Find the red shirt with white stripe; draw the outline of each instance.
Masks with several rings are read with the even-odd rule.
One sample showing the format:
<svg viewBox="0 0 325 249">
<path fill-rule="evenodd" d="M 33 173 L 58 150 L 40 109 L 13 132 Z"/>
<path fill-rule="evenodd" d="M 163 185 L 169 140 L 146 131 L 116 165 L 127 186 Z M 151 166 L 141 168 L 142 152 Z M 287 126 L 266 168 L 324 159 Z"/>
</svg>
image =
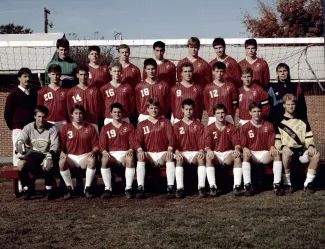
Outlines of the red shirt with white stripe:
<svg viewBox="0 0 325 249">
<path fill-rule="evenodd" d="M 131 63 L 126 67 L 122 67 L 122 83 L 126 83 L 130 85 L 134 89 L 136 85 L 140 82 L 141 82 L 141 73 L 139 68 Z"/>
<path fill-rule="evenodd" d="M 253 81 L 260 86 L 266 90 L 267 90 L 269 85 L 270 79 L 270 74 L 268 65 L 266 61 L 260 58 L 258 58 L 254 61 L 251 64 L 248 60 L 247 62 L 246 58 L 239 62 L 239 64 L 241 68 L 246 67 L 248 67 L 252 69 L 253 71 Z"/>
<path fill-rule="evenodd" d="M 176 149 L 182 152 L 183 151 L 198 151 L 204 147 L 203 141 L 204 129 L 204 125 L 200 122 L 197 120 L 195 120 L 189 124 L 185 123 L 182 119 L 180 121 L 173 125 L 175 135 L 176 139 Z"/>
<path fill-rule="evenodd" d="M 164 81 L 167 82 L 170 88 L 174 86 L 176 83 L 176 66 L 170 61 L 166 59 L 165 59 L 161 62 L 157 61 L 158 66 L 157 69 L 157 76 L 159 79 Z M 143 80 L 144 80 L 148 77 L 144 69 L 143 74 Z"/>
<path fill-rule="evenodd" d="M 91 86 L 93 86 L 99 89 L 105 84 L 111 80 L 111 76 L 109 72 L 109 68 L 107 66 L 101 65 L 97 68 L 95 68 L 88 64 L 89 71 L 89 75 L 88 84 Z"/>
</svg>

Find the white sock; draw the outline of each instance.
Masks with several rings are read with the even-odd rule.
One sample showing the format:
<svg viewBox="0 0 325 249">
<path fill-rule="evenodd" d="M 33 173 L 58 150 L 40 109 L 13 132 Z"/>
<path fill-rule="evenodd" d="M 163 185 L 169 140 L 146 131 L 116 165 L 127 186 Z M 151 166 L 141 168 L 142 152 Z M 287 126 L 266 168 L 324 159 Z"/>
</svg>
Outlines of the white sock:
<svg viewBox="0 0 325 249">
<path fill-rule="evenodd" d="M 206 167 L 204 166 L 198 166 L 198 171 L 197 169 L 198 177 L 198 188 L 200 188 L 205 187 L 206 175 L 207 175 L 206 172 Z"/>
<path fill-rule="evenodd" d="M 103 181 L 105 186 L 105 190 L 110 190 L 110 191 L 112 190 L 111 177 L 112 179 L 111 173 L 111 169 L 109 168 L 101 168 L 101 173 Z"/>
<path fill-rule="evenodd" d="M 305 188 L 309 183 L 313 182 L 314 179 L 316 175 L 312 174 L 311 175 L 308 171 L 306 175 L 306 179 L 304 183 Z"/>
<path fill-rule="evenodd" d="M 251 183 L 251 164 L 248 162 L 243 162 L 242 164 L 243 180 L 245 185 L 249 183 Z"/>
<path fill-rule="evenodd" d="M 206 167 L 206 169 L 207 177 L 210 188 L 214 186 L 216 187 L 215 169 L 214 167 Z"/>
<path fill-rule="evenodd" d="M 68 170 L 62 171 L 60 171 L 60 173 L 64 181 L 66 186 L 69 187 L 67 186 L 71 186 L 72 189 L 74 189 L 73 187 L 71 175 L 69 168 Z"/>
<path fill-rule="evenodd" d="M 291 184 L 290 173 L 284 173 L 286 174 L 282 174 L 282 181 L 284 185 L 288 185 L 291 186 Z"/>
<path fill-rule="evenodd" d="M 233 168 L 234 182 L 234 188 L 236 185 L 241 186 L 242 181 L 242 177 L 243 171 L 242 173 L 242 168 Z"/>
<path fill-rule="evenodd" d="M 166 162 L 166 169 L 167 181 L 167 185 L 169 186 L 173 186 L 175 182 L 175 163 L 173 162 Z"/>
<path fill-rule="evenodd" d="M 137 180 L 138 186 L 143 186 L 144 188 L 145 172 L 145 162 L 139 162 L 138 160 L 136 170 L 137 177 Z"/>
<path fill-rule="evenodd" d="M 125 170 L 126 185 L 126 189 L 125 187 L 126 191 L 127 189 L 131 189 L 132 187 L 132 185 L 135 173 L 135 168 L 128 168 L 128 166 Z"/>
<path fill-rule="evenodd" d="M 87 168 L 86 171 L 86 177 L 85 184 L 85 188 L 88 187 L 90 187 L 94 178 L 96 170 L 97 169 L 93 169 Z"/>
<path fill-rule="evenodd" d="M 176 183 L 177 189 L 184 189 L 184 171 L 183 167 L 176 167 Z"/>
<path fill-rule="evenodd" d="M 45 186 L 46 190 L 51 190 L 52 188 L 52 186 Z"/>
<path fill-rule="evenodd" d="M 274 161 L 273 164 L 274 181 L 273 183 L 276 184 L 281 182 L 282 170 L 282 162 L 280 161 Z"/>
</svg>

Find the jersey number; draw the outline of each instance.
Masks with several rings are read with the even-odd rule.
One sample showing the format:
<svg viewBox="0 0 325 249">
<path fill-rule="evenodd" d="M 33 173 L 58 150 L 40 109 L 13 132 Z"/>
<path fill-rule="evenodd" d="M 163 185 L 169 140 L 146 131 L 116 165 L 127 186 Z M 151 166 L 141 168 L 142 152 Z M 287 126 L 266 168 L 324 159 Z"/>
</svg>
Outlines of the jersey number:
<svg viewBox="0 0 325 249">
<path fill-rule="evenodd" d="M 68 131 L 67 134 L 68 132 L 68 137 L 69 139 L 73 138 L 73 134 L 72 131 Z"/>
<path fill-rule="evenodd" d="M 141 91 L 142 97 L 147 96 L 149 96 L 149 90 L 150 89 L 146 88 L 142 90 Z"/>
<path fill-rule="evenodd" d="M 107 134 L 109 138 L 116 137 L 116 133 L 115 130 L 109 130 L 111 131 L 107 131 Z"/>
<path fill-rule="evenodd" d="M 47 92 L 49 93 L 44 94 L 45 101 L 48 101 L 49 99 L 53 99 L 53 95 L 52 92 Z"/>
<path fill-rule="evenodd" d="M 144 126 L 146 127 L 143 127 L 144 134 L 146 134 L 150 133 L 149 127 L 148 126 Z"/>
<path fill-rule="evenodd" d="M 181 90 L 177 90 L 176 93 L 176 95 L 177 97 L 181 96 Z"/>
<path fill-rule="evenodd" d="M 105 92 L 107 96 L 108 97 L 116 95 L 114 94 L 114 90 L 112 89 L 108 89 L 110 90 L 106 90 Z"/>
<path fill-rule="evenodd" d="M 181 127 L 179 128 L 180 134 L 185 134 L 185 132 L 184 127 Z"/>
<path fill-rule="evenodd" d="M 217 132 L 213 132 L 214 138 L 212 139 L 217 139 Z"/>
<path fill-rule="evenodd" d="M 243 94 L 240 94 L 239 97 L 239 101 L 242 101 Z"/>
<path fill-rule="evenodd" d="M 82 99 L 78 93 L 77 96 L 72 96 L 74 103 L 76 103 L 80 101 L 82 101 Z"/>
<path fill-rule="evenodd" d="M 253 130 L 249 130 L 248 133 L 248 134 L 250 138 L 254 138 L 254 134 Z"/>
<path fill-rule="evenodd" d="M 211 97 L 211 98 L 218 97 L 218 90 L 214 90 L 209 92 Z"/>
</svg>

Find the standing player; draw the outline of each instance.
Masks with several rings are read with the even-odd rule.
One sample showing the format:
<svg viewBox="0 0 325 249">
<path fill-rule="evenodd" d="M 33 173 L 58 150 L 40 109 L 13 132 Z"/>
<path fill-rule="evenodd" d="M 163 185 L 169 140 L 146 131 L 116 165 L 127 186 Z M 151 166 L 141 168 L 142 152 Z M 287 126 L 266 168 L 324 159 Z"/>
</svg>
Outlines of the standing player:
<svg viewBox="0 0 325 249">
<path fill-rule="evenodd" d="M 170 61 L 164 58 L 165 49 L 165 45 L 162 41 L 158 41 L 153 44 L 153 50 L 158 67 L 157 68 L 157 77 L 161 80 L 167 82 L 170 88 L 174 86 L 176 83 L 176 68 L 174 64 Z M 144 69 L 143 74 L 144 81 L 147 77 L 146 71 Z"/>
<path fill-rule="evenodd" d="M 195 103 L 194 118 L 201 120 L 203 113 L 203 97 L 202 88 L 192 79 L 193 75 L 193 67 L 192 63 L 188 62 L 184 62 L 180 67 L 181 68 L 182 80 L 180 83 L 175 85 L 171 90 L 171 96 L 170 101 L 172 112 L 172 116 L 171 120 L 172 124 L 174 124 L 183 118 L 182 105 L 183 100 L 188 98 L 192 99 Z"/>
<path fill-rule="evenodd" d="M 145 165 L 151 165 L 166 166 L 167 182 L 167 193 L 169 198 L 173 198 L 175 195 L 174 191 L 175 173 L 175 164 L 173 161 L 173 151 L 175 147 L 175 137 L 172 126 L 169 120 L 161 117 L 159 113 L 160 109 L 160 105 L 158 101 L 154 99 L 149 99 L 147 106 L 148 112 L 150 116 L 147 120 L 145 120 L 138 124 L 136 131 L 135 148 L 138 154 L 137 156 L 138 160 L 136 170 L 138 187 L 136 197 L 139 198 L 144 198 Z"/>
<path fill-rule="evenodd" d="M 204 136 L 206 156 L 206 169 L 208 182 L 210 186 L 210 196 L 218 196 L 215 175 L 215 165 L 227 166 L 231 166 L 233 164 L 234 185 L 233 190 L 235 195 L 237 196 L 241 194 L 240 188 L 242 180 L 242 175 L 241 152 L 240 139 L 238 134 L 234 125 L 227 122 L 225 118 L 226 118 L 227 112 L 226 106 L 222 104 L 218 104 L 214 106 L 214 112 L 216 121 L 206 127 Z"/>
<path fill-rule="evenodd" d="M 113 62 L 110 67 L 110 72 L 112 80 L 100 88 L 100 92 L 102 97 L 103 102 L 102 104 L 104 112 L 104 119 L 105 117 L 104 123 L 105 125 L 113 121 L 111 114 L 111 104 L 116 103 L 120 103 L 123 107 L 123 121 L 130 122 L 129 118 L 135 111 L 135 100 L 134 91 L 132 87 L 128 84 L 122 82 L 121 77 L 122 69 L 122 65 L 118 62 Z"/>
<path fill-rule="evenodd" d="M 312 131 L 308 122 L 309 121 L 296 118 L 295 113 L 297 101 L 296 97 L 292 94 L 285 94 L 283 98 L 283 105 L 285 109 L 285 113 L 282 120 L 276 128 L 275 145 L 277 149 L 282 151 L 282 160 L 285 172 L 282 176 L 285 189 L 292 193 L 290 174 L 290 170 L 293 163 L 297 163 L 299 161 L 304 164 L 309 163 L 306 179 L 304 183 L 304 189 L 309 192 L 314 193 L 313 181 L 316 175 L 319 164 L 320 153 L 315 148 L 315 144 Z"/>
<path fill-rule="evenodd" d="M 214 81 L 206 86 L 203 94 L 205 107 L 209 116 L 208 125 L 215 122 L 215 118 L 213 108 L 217 104 L 224 104 L 229 112 L 230 113 L 226 116 L 226 120 L 230 123 L 234 124 L 234 119 L 237 107 L 238 101 L 238 97 L 237 90 L 233 84 L 229 81 L 225 80 L 224 76 L 226 71 L 226 65 L 222 62 L 218 61 L 212 66 Z"/>
<path fill-rule="evenodd" d="M 98 89 L 99 89 L 105 84 L 111 80 L 111 79 L 108 67 L 104 65 L 100 65 L 100 48 L 97 46 L 90 46 L 88 50 L 88 54 L 89 64 L 87 65 L 89 69 L 89 84 L 90 86 L 94 86 Z"/>
<path fill-rule="evenodd" d="M 268 65 L 266 61 L 261 58 L 257 58 L 257 43 L 255 39 L 249 39 L 245 41 L 245 48 L 246 58 L 239 62 L 239 64 L 241 68 L 246 67 L 250 67 L 253 71 L 253 82 L 260 86 L 266 90 L 268 89 L 270 78 L 270 74 Z"/>
<path fill-rule="evenodd" d="M 100 94 L 97 88 L 93 86 L 89 86 L 88 82 L 89 74 L 89 70 L 87 66 L 83 65 L 77 67 L 77 77 L 79 81 L 78 85 L 69 90 L 67 98 L 67 102 L 68 110 L 71 110 L 72 107 L 77 104 L 83 105 L 83 106 L 87 111 L 87 116 L 85 117 L 87 121 L 93 125 L 98 133 L 98 125 L 101 112 L 100 98 Z"/>
<path fill-rule="evenodd" d="M 183 80 L 182 69 L 182 64 L 187 63 L 192 63 L 193 65 L 193 81 L 197 84 L 201 86 L 203 88 L 209 83 L 212 81 L 211 68 L 207 62 L 205 60 L 198 56 L 198 52 L 200 48 L 200 40 L 196 37 L 191 37 L 188 41 L 188 47 L 189 51 L 188 56 L 183 59 L 178 63 L 177 68 L 177 74 L 178 82 L 181 82 Z"/>
<path fill-rule="evenodd" d="M 263 118 L 267 118 L 270 110 L 269 102 L 268 97 L 269 97 L 267 93 L 263 88 L 252 82 L 253 72 L 251 68 L 247 68 L 243 67 L 242 70 L 242 76 L 243 86 L 239 90 L 239 116 L 240 120 L 238 126 L 239 128 L 246 123 L 251 119 L 249 112 L 249 105 L 254 101 L 262 103 L 262 112 Z"/>
<path fill-rule="evenodd" d="M 68 199 L 72 197 L 74 188 L 72 182 L 70 170 L 76 170 L 76 168 L 86 169 L 86 179 L 84 192 L 87 198 L 92 198 L 93 194 L 91 190 L 91 184 L 94 178 L 96 169 L 95 166 L 95 157 L 99 150 L 98 147 L 98 136 L 94 127 L 85 121 L 86 110 L 82 105 L 76 104 L 71 110 L 72 122 L 63 126 L 60 133 L 61 143 L 61 153 L 59 163 L 60 173 L 66 185 L 67 189 L 64 199 Z"/>
<path fill-rule="evenodd" d="M 156 99 L 160 105 L 160 115 L 165 117 L 170 107 L 169 100 L 169 87 L 167 82 L 160 80 L 157 76 L 157 64 L 155 60 L 151 58 L 144 60 L 144 69 L 147 75 L 147 79 L 138 84 L 135 89 L 136 101 L 136 107 L 139 114 L 138 123 L 148 118 L 149 118 L 148 107 L 147 109 L 148 100 L 152 98 Z"/>
<path fill-rule="evenodd" d="M 243 161 L 242 166 L 244 182 L 246 190 L 245 193 L 247 196 L 253 194 L 251 183 L 251 163 L 262 164 L 262 168 L 263 167 L 273 161 L 273 166 L 274 180 L 273 185 L 274 193 L 279 196 L 283 195 L 283 190 L 281 184 L 282 164 L 279 151 L 275 147 L 275 133 L 274 129 L 273 124 L 264 120 L 262 116 L 262 105 L 258 102 L 254 102 L 249 105 L 249 111 L 251 116 L 251 120 L 241 127 L 240 133 L 241 145 L 243 149 Z M 250 186 L 247 189 L 246 186 Z"/>
<path fill-rule="evenodd" d="M 226 54 L 226 46 L 225 42 L 223 38 L 215 38 L 213 41 L 212 45 L 216 53 L 216 58 L 212 60 L 209 64 L 210 64 L 211 68 L 213 68 L 213 65 L 217 62 L 223 62 L 226 66 L 226 70 L 224 76 L 225 81 L 233 83 L 237 89 L 241 87 L 242 86 L 241 77 L 241 69 L 239 65 L 236 60 Z"/>
<path fill-rule="evenodd" d="M 202 195 L 201 190 L 205 186 L 206 174 L 205 159 L 205 155 L 203 149 L 203 145 L 204 125 L 199 121 L 194 119 L 194 112 L 195 104 L 192 99 L 186 99 L 182 101 L 182 110 L 184 114 L 183 119 L 178 122 L 173 126 L 176 139 L 176 147 L 175 151 L 176 159 L 176 182 L 177 188 L 176 193 L 176 197 L 181 198 L 184 194 L 184 188 L 183 177 L 184 173 L 183 166 L 185 164 L 193 164 L 198 166 L 197 175 L 198 173 L 198 188 L 201 196 Z"/>
<path fill-rule="evenodd" d="M 132 185 L 135 172 L 133 152 L 133 146 L 132 144 L 133 140 L 134 130 L 133 126 L 129 123 L 123 121 L 123 114 L 124 110 L 122 105 L 119 103 L 113 103 L 110 108 L 113 121 L 107 125 L 102 128 L 100 136 L 99 145 L 100 152 L 102 153 L 101 166 L 101 172 L 105 186 L 105 190 L 102 196 L 103 199 L 110 198 L 112 195 L 111 172 L 111 168 L 118 171 L 117 168 L 122 166 L 125 167 L 125 173 L 126 183 L 125 192 L 128 199 L 132 198 Z"/>
<path fill-rule="evenodd" d="M 61 87 L 60 82 L 61 72 L 61 67 L 53 63 L 48 70 L 48 75 L 50 79 L 50 84 L 39 91 L 38 96 L 38 105 L 43 105 L 48 108 L 49 114 L 47 118 L 48 122 L 52 123 L 60 130 L 63 125 L 67 123 L 68 118 L 67 115 L 67 103 L 66 99 L 68 90 Z"/>
</svg>

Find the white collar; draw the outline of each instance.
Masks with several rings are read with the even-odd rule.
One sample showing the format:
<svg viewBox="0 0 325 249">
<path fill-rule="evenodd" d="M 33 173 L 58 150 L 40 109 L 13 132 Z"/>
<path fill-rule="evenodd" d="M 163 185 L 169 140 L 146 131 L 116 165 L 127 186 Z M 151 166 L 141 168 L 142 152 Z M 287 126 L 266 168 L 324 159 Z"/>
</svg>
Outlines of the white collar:
<svg viewBox="0 0 325 249">
<path fill-rule="evenodd" d="M 25 94 L 29 95 L 30 91 L 30 89 L 26 89 L 19 85 L 18 84 L 18 88 L 24 92 Z"/>
</svg>

